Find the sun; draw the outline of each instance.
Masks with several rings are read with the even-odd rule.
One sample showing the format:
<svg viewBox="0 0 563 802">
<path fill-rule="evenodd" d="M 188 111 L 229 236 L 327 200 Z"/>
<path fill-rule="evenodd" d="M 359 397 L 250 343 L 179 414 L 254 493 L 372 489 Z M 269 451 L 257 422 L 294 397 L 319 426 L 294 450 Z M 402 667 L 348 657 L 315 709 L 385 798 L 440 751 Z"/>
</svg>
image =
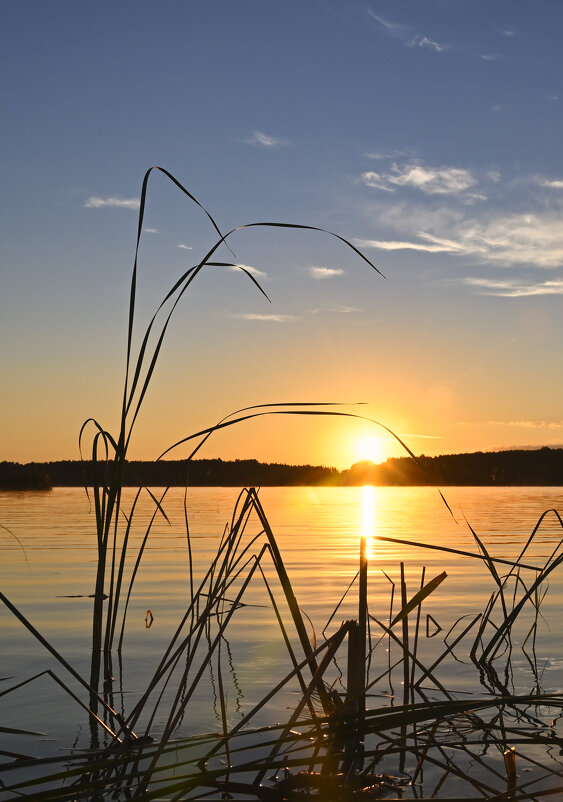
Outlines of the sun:
<svg viewBox="0 0 563 802">
<path fill-rule="evenodd" d="M 378 464 L 386 460 L 384 443 L 381 438 L 373 436 L 362 436 L 357 442 L 357 446 L 356 450 L 358 457 L 358 461 L 368 460 Z"/>
</svg>

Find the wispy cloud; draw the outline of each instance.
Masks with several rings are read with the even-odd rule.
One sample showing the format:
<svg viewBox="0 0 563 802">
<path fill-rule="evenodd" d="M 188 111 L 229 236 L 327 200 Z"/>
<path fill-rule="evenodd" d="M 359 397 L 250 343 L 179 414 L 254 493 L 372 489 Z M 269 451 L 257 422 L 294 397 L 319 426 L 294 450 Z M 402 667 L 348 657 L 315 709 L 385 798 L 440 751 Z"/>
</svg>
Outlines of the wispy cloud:
<svg viewBox="0 0 563 802">
<path fill-rule="evenodd" d="M 360 179 L 362 183 L 371 188 L 383 190 L 383 191 L 394 192 L 395 188 L 389 185 L 388 177 L 380 173 L 373 171 L 367 171 L 362 174 Z"/>
<path fill-rule="evenodd" d="M 242 320 L 255 321 L 259 321 L 281 323 L 289 322 L 296 319 L 294 316 L 281 314 L 267 314 L 247 313 L 244 313 L 234 316 Z"/>
<path fill-rule="evenodd" d="M 437 52 L 442 52 L 447 49 L 448 49 L 449 45 L 443 45 L 424 36 L 423 37 L 415 36 L 409 45 L 412 47 L 425 47 L 433 50 Z"/>
<path fill-rule="evenodd" d="M 425 205 L 408 202 L 380 204 L 376 209 L 378 224 L 390 226 L 400 236 L 357 240 L 360 247 L 374 248 L 387 251 L 408 250 L 432 253 L 447 253 L 469 258 L 476 263 L 493 265 L 506 268 L 517 266 L 551 269 L 563 268 L 563 206 L 557 203 L 537 209 L 532 213 L 500 213 L 485 207 L 476 214 L 469 214 L 468 207 L 456 207 L 452 204 L 438 208 L 429 208 Z M 543 294 L 558 293 L 557 287 L 545 285 Z"/>
<path fill-rule="evenodd" d="M 421 162 L 412 161 L 401 165 L 394 163 L 390 171 L 384 172 L 367 171 L 362 174 L 360 179 L 366 186 L 377 189 L 392 192 L 401 187 L 415 188 L 429 195 L 459 195 L 477 184 L 477 180 L 469 170 L 451 166 L 432 167 Z"/>
<path fill-rule="evenodd" d="M 356 307 L 346 306 L 336 305 L 338 306 L 323 307 L 315 308 L 310 310 L 311 314 L 319 314 L 323 313 L 336 314 L 343 314 L 343 315 L 360 313 L 362 310 Z"/>
<path fill-rule="evenodd" d="M 493 53 L 488 53 L 486 54 L 481 54 L 480 58 L 485 61 L 496 62 L 501 61 L 503 57 L 499 54 Z"/>
<path fill-rule="evenodd" d="M 176 246 L 180 249 L 187 250 L 193 250 L 193 247 L 183 243 L 181 243 Z"/>
<path fill-rule="evenodd" d="M 563 428 L 563 421 L 529 420 L 518 420 L 498 421 L 493 420 L 491 421 L 487 421 L 487 425 L 498 426 L 505 426 L 529 429 L 559 429 Z"/>
<path fill-rule="evenodd" d="M 312 266 L 308 268 L 312 278 L 320 280 L 342 275 L 346 272 L 340 268 L 330 268 L 319 266 Z"/>
<path fill-rule="evenodd" d="M 155 234 L 159 234 L 160 232 L 158 228 L 146 227 L 148 228 L 144 228 L 145 233 Z"/>
<path fill-rule="evenodd" d="M 241 264 L 233 265 L 230 270 L 236 271 L 241 268 L 252 275 L 257 278 L 267 278 L 267 273 L 256 268 L 250 265 L 245 264 Z"/>
<path fill-rule="evenodd" d="M 517 34 L 516 33 L 513 29 L 505 29 L 501 31 L 501 35 L 504 37 L 509 38 L 513 37 Z"/>
<path fill-rule="evenodd" d="M 370 9 L 366 10 L 370 17 L 375 20 L 381 28 L 390 35 L 396 38 L 403 39 L 407 37 L 409 29 L 404 25 L 385 20 Z"/>
<path fill-rule="evenodd" d="M 89 208 L 99 208 L 108 207 L 132 209 L 134 210 L 139 208 L 140 204 L 140 198 L 131 198 L 125 199 L 112 196 L 104 197 L 92 196 L 84 202 L 84 207 Z"/>
<path fill-rule="evenodd" d="M 463 279 L 463 283 L 481 290 L 480 294 L 511 298 L 536 296 L 543 295 L 563 295 L 563 280 L 536 282 L 531 281 L 527 282 L 512 280 L 499 280 L 468 277 Z"/>
<path fill-rule="evenodd" d="M 245 137 L 244 141 L 248 144 L 269 148 L 273 148 L 286 146 L 290 143 L 283 138 L 270 135 L 258 130 L 254 130 L 251 135 Z"/>
<path fill-rule="evenodd" d="M 462 244 L 453 240 L 443 237 L 436 236 L 425 232 L 419 232 L 419 237 L 429 243 L 431 247 L 437 248 L 435 252 L 443 251 L 452 253 L 463 252 L 464 248 Z"/>
<path fill-rule="evenodd" d="M 557 268 L 563 266 L 563 228 L 560 211 L 554 212 L 547 211 L 533 214 L 522 214 L 502 215 L 487 221 L 468 221 L 464 223 L 459 232 L 457 243 L 462 252 L 480 257 L 484 260 L 509 266 L 516 265 L 526 265 L 545 268 Z"/>
<path fill-rule="evenodd" d="M 378 160 L 404 158 L 406 157 L 411 158 L 415 155 L 412 151 L 395 149 L 390 151 L 380 150 L 371 151 L 365 154 L 365 157 L 371 159 Z"/>
<path fill-rule="evenodd" d="M 399 41 L 404 45 L 411 48 L 416 47 L 426 48 L 438 53 L 440 53 L 451 48 L 449 44 L 440 43 L 435 40 L 416 32 L 412 27 L 386 19 L 378 15 L 369 8 L 366 13 L 376 22 L 379 29 L 389 36 Z"/>
<path fill-rule="evenodd" d="M 430 253 L 450 253 L 462 250 L 456 243 L 449 244 L 445 239 L 442 243 L 436 238 L 420 233 L 419 236 L 430 240 L 435 239 L 435 242 L 420 242 L 385 240 L 355 240 L 355 244 L 360 248 L 372 248 L 385 251 L 406 250 L 411 250 Z"/>
</svg>

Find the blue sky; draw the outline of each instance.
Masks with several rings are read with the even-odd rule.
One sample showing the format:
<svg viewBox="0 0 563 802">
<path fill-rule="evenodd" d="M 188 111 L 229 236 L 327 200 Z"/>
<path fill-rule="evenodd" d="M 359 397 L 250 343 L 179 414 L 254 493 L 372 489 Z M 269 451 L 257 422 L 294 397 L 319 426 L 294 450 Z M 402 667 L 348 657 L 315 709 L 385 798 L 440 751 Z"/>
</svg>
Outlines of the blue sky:
<svg viewBox="0 0 563 802">
<path fill-rule="evenodd" d="M 254 221 L 300 222 L 333 230 L 360 246 L 386 276 L 384 280 L 337 240 L 314 233 L 252 229 L 235 233 L 230 242 L 239 263 L 250 266 L 272 300 L 270 305 L 241 272 L 208 270 L 176 312 L 130 454 L 151 459 L 177 439 L 245 405 L 278 401 L 367 401 L 362 411 L 398 431 L 418 454 L 562 443 L 563 142 L 562 3 L 542 0 L 392 0 L 377 2 L 215 0 L 90 2 L 10 0 L 2 5 L 2 239 L 0 460 L 75 458 L 80 423 L 91 415 L 113 431 L 116 427 L 124 362 L 127 304 L 142 176 L 152 164 L 166 167 L 210 210 L 223 230 Z M 215 241 L 206 217 L 157 172 L 151 178 L 139 268 L 139 330 L 172 282 Z M 358 457 L 358 439 L 384 434 L 352 421 L 298 422 L 269 418 L 217 436 L 202 455 L 346 465 Z M 382 439 L 383 454 L 401 453 Z"/>
</svg>

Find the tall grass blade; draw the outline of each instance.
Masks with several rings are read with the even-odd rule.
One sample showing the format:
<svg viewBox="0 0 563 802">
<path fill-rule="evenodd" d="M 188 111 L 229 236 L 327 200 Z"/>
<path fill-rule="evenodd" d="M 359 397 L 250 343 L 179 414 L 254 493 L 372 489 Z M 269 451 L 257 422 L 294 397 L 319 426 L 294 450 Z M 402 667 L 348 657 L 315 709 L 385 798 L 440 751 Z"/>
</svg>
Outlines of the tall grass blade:
<svg viewBox="0 0 563 802">
<path fill-rule="evenodd" d="M 389 626 L 390 628 L 404 619 L 426 599 L 447 577 L 447 573 L 444 571 L 431 580 L 420 590 L 413 596 L 409 602 L 402 598 L 402 608 L 393 619 Z M 402 564 L 404 572 L 404 564 Z"/>
</svg>

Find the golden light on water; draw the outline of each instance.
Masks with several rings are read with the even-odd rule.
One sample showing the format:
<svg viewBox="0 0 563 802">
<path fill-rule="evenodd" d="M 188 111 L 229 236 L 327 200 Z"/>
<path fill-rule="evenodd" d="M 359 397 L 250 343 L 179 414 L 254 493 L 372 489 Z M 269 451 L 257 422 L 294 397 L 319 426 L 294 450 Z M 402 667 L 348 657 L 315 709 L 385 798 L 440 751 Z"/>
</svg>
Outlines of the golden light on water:
<svg viewBox="0 0 563 802">
<path fill-rule="evenodd" d="M 366 546 L 366 554 L 368 561 L 373 557 L 373 547 L 376 525 L 376 489 L 372 486 L 366 485 L 361 488 L 361 536 L 365 538 Z"/>
</svg>

